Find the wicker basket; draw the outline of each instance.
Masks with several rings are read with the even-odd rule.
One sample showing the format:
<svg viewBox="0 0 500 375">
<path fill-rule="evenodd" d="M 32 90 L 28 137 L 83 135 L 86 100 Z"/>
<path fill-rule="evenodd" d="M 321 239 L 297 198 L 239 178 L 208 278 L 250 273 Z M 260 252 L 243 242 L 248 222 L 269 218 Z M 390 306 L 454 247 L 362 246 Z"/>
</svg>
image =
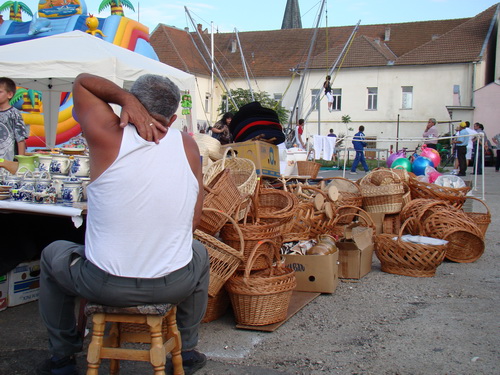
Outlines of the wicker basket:
<svg viewBox="0 0 500 375">
<path fill-rule="evenodd" d="M 299 176 L 309 176 L 313 179 L 317 178 L 317 175 L 321 167 L 321 165 L 322 164 L 311 161 L 296 161 L 298 173 Z"/>
<path fill-rule="evenodd" d="M 399 214 L 388 214 L 383 217 L 385 218 L 384 219 L 382 225 L 382 233 L 389 234 L 398 234 L 400 230 L 401 226 L 401 215 Z"/>
<path fill-rule="evenodd" d="M 233 216 L 236 210 L 242 202 L 243 198 L 234 182 L 229 170 L 225 169 L 218 174 L 210 182 L 208 186 L 204 186 L 205 191 L 205 195 L 203 203 L 203 208 L 211 208 L 215 210 L 203 210 L 197 229 L 213 236 L 218 232 L 227 221 L 227 215 Z M 220 214 L 223 213 L 228 215 Z"/>
<path fill-rule="evenodd" d="M 456 214 L 452 215 L 448 212 L 444 212 L 440 211 L 432 214 L 423 222 L 423 234 L 430 237 L 439 238 L 449 241 L 449 245 L 446 254 L 446 258 L 452 261 L 463 263 L 470 263 L 479 259 L 484 252 L 485 246 L 482 233 L 477 226 L 466 218 Z"/>
<path fill-rule="evenodd" d="M 431 277 L 435 275 L 436 269 L 443 261 L 448 247 L 447 244 L 440 245 L 418 244 L 404 241 L 401 239 L 405 228 L 409 221 L 415 221 L 414 225 L 418 225 L 418 221 L 414 219 L 409 219 L 403 223 L 399 231 L 399 235 L 394 240 L 394 234 L 380 234 L 375 237 L 375 253 L 381 263 L 381 270 L 388 273 L 416 277 Z"/>
<path fill-rule="evenodd" d="M 213 179 L 224 169 L 228 168 L 235 183 L 243 197 L 254 194 L 257 183 L 257 177 L 255 165 L 250 159 L 237 157 L 234 151 L 228 146 L 225 151 L 222 159 L 215 162 L 208 168 L 204 176 L 203 181 L 204 185 L 208 186 Z M 231 153 L 232 157 L 228 158 L 228 153 Z"/>
<path fill-rule="evenodd" d="M 366 211 L 374 213 L 382 213 L 391 214 L 400 212 L 402 208 L 403 203 L 404 187 L 398 175 L 389 169 L 372 172 L 363 177 L 360 182 L 360 189 L 363 200 L 363 207 Z"/>
<path fill-rule="evenodd" d="M 226 312 L 230 304 L 229 296 L 225 288 L 221 288 L 219 292 L 213 297 L 209 296 L 206 310 L 205 314 L 201 322 L 206 323 L 216 320 L 223 316 Z"/>
<path fill-rule="evenodd" d="M 199 230 L 195 230 L 194 234 L 194 238 L 201 242 L 206 248 L 209 255 L 210 263 L 210 278 L 208 290 L 208 295 L 214 297 L 218 293 L 228 279 L 236 270 L 243 260 L 244 243 L 243 236 L 237 224 L 232 218 L 222 212 L 221 215 L 225 215 L 238 235 L 239 241 L 235 241 L 229 245 L 222 242 L 210 235 Z M 204 209 L 204 211 L 217 211 L 212 209 Z M 239 248 L 239 251 L 234 249 Z"/>
<path fill-rule="evenodd" d="M 252 223 L 243 222 L 237 224 L 238 230 L 232 225 L 225 224 L 220 232 L 221 239 L 228 245 L 232 247 L 237 247 L 240 241 L 239 232 L 241 231 L 244 241 L 243 262 L 238 266 L 237 270 L 244 270 L 250 255 L 253 249 L 259 241 L 266 240 L 271 240 L 271 242 L 266 242 L 266 245 L 261 247 L 261 250 L 271 255 L 282 246 L 281 226 L 281 222 L 269 223 L 260 222 Z M 258 270 L 266 268 L 267 266 L 265 259 L 259 258 L 253 263 L 252 270 Z"/>
<path fill-rule="evenodd" d="M 409 183 L 412 199 L 422 198 L 427 199 L 432 199 L 443 200 L 447 202 L 451 205 L 457 208 L 461 208 L 466 199 L 466 195 L 470 189 L 470 187 L 457 188 L 445 187 L 431 183 L 422 182 L 415 178 L 410 178 Z"/>
<path fill-rule="evenodd" d="M 487 211 L 485 213 L 475 212 L 469 212 L 464 210 L 465 215 L 467 216 L 475 223 L 482 233 L 484 238 L 486 234 L 488 227 L 491 222 L 491 214 L 489 208 L 483 200 L 473 197 L 467 196 L 467 199 L 472 199 L 473 201 L 477 201 L 481 203 Z"/>
<path fill-rule="evenodd" d="M 401 216 L 401 221 L 404 222 L 409 219 L 412 218 L 416 219 L 419 223 L 423 223 L 425 219 L 434 213 L 440 211 L 445 211 L 447 212 L 452 211 L 456 212 L 457 210 L 452 206 L 451 206 L 445 201 L 434 199 L 428 199 L 418 198 L 410 201 L 402 210 L 400 214 Z M 409 222 L 407 226 L 407 231 L 412 234 L 417 235 L 421 234 L 420 231 L 421 230 L 420 226 L 413 225 L 413 222 Z"/>
<path fill-rule="evenodd" d="M 226 288 L 229 294 L 236 321 L 240 324 L 254 326 L 259 326 L 271 324 L 285 320 L 287 315 L 293 289 L 297 286 L 294 271 L 284 265 L 277 250 L 272 256 L 262 251 L 258 251 L 259 247 L 270 241 L 266 240 L 258 243 L 253 249 L 244 272 L 235 274 L 230 278 L 226 284 Z M 268 267 L 264 270 L 251 273 L 252 264 L 259 256 L 265 258 Z M 277 262 L 272 262 L 274 257 Z"/>
<path fill-rule="evenodd" d="M 254 210 L 249 212 L 250 217 L 255 217 L 256 222 L 262 221 L 266 223 L 273 223 L 278 222 L 282 224 L 285 224 L 291 220 L 294 216 L 298 202 L 298 198 L 294 194 L 281 190 L 269 188 L 258 188 L 256 196 L 253 201 L 254 205 Z"/>
</svg>

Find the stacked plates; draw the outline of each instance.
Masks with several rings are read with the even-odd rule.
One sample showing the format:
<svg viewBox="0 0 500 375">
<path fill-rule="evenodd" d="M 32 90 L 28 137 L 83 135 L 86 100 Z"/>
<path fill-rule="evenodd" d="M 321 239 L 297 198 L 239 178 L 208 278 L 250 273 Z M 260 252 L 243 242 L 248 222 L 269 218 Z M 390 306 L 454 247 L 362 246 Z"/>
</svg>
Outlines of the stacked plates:
<svg viewBox="0 0 500 375">
<path fill-rule="evenodd" d="M 9 185 L 0 185 L 0 200 L 2 200 L 10 198 L 10 194 L 11 186 Z"/>
</svg>

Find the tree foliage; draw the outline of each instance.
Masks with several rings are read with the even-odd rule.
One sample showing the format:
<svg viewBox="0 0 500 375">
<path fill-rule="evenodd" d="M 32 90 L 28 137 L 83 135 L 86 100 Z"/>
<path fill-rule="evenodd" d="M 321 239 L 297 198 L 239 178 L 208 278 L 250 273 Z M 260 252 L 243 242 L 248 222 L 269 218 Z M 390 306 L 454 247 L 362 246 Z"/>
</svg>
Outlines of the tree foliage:
<svg viewBox="0 0 500 375">
<path fill-rule="evenodd" d="M 260 103 L 263 107 L 272 109 L 277 112 L 281 124 L 286 124 L 287 122 L 289 111 L 284 108 L 279 102 L 274 99 L 266 92 L 253 92 L 254 100 L 252 100 L 252 96 L 250 90 L 246 89 L 238 88 L 230 91 L 231 95 L 239 108 L 246 104 L 256 101 Z M 226 112 L 236 113 L 238 111 L 226 91 L 223 96 L 224 99 L 218 109 L 218 112 L 222 115 Z"/>
</svg>

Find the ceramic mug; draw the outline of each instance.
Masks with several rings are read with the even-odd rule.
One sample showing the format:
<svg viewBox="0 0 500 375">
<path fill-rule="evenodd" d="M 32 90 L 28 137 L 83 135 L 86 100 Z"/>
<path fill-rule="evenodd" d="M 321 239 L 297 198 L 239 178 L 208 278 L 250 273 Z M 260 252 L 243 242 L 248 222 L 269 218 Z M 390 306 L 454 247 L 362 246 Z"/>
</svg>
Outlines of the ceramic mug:
<svg viewBox="0 0 500 375">
<path fill-rule="evenodd" d="M 74 202 L 80 202 L 82 198 L 82 181 L 77 178 L 71 178 L 63 180 L 63 185 L 61 191 L 61 195 L 63 202 L 67 204 L 71 204 Z"/>
<path fill-rule="evenodd" d="M 11 186 L 12 189 L 19 189 L 21 184 L 22 177 L 21 176 L 13 175 L 7 175 L 4 182 L 5 185 Z"/>
<path fill-rule="evenodd" d="M 35 185 L 35 191 L 37 192 L 41 192 L 45 191 L 49 189 L 51 185 L 51 180 L 50 175 L 47 171 L 43 171 L 37 179 Z"/>
<path fill-rule="evenodd" d="M 90 173 L 90 169 L 89 158 L 88 156 L 74 155 L 70 170 L 71 175 L 73 175 L 79 177 L 88 177 Z"/>
<path fill-rule="evenodd" d="M 60 175 L 67 175 L 70 169 L 70 166 L 71 162 L 68 156 L 62 155 L 54 155 L 51 162 L 49 171 L 51 174 Z"/>
<path fill-rule="evenodd" d="M 56 194 L 56 198 L 61 199 L 62 195 L 61 196 L 62 190 L 63 182 L 66 178 L 67 180 L 67 176 L 61 175 L 53 175 L 52 178 L 52 186 L 54 189 Z"/>
<path fill-rule="evenodd" d="M 53 156 L 49 154 L 37 154 L 38 156 L 38 167 L 39 171 L 43 172 L 44 171 L 50 171 L 50 167 Z"/>
</svg>

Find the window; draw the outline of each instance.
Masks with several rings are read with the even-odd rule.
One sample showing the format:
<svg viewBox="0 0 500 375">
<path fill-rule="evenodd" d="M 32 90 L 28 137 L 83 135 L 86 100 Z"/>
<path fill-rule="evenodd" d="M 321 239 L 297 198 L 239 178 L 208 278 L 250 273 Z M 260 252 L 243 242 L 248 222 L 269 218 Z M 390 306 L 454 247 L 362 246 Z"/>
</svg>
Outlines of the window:
<svg viewBox="0 0 500 375">
<path fill-rule="evenodd" d="M 333 99 L 333 104 L 332 109 L 340 111 L 341 109 L 341 105 L 342 89 L 332 89 Z"/>
<path fill-rule="evenodd" d="M 367 88 L 368 92 L 368 102 L 367 109 L 370 110 L 376 110 L 377 108 L 377 102 L 378 88 L 374 87 L 369 87 Z"/>
<path fill-rule="evenodd" d="M 224 110 L 224 112 L 228 112 L 229 110 L 229 99 L 227 95 L 223 95 L 222 98 L 222 102 Z"/>
<path fill-rule="evenodd" d="M 311 107 L 313 111 L 317 111 L 319 106 L 319 103 L 318 98 L 320 95 L 322 90 L 318 89 L 312 89 L 311 92 Z"/>
<path fill-rule="evenodd" d="M 403 86 L 402 89 L 402 109 L 412 109 L 413 95 L 413 87 L 411 86 Z"/>
</svg>

